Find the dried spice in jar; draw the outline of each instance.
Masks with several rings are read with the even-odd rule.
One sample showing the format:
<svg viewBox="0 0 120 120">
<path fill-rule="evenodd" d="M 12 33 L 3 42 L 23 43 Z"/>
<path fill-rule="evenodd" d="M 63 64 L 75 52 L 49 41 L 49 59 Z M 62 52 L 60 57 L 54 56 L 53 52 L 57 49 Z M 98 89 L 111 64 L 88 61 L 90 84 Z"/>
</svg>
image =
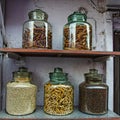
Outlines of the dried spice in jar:
<svg viewBox="0 0 120 120">
<path fill-rule="evenodd" d="M 24 23 L 23 28 L 23 36 L 22 47 L 25 48 L 35 48 L 48 49 L 52 49 L 52 28 L 50 24 L 50 23 L 47 22 L 48 16 L 45 12 L 39 9 L 35 9 L 34 11 L 29 12 L 29 20 Z"/>
<path fill-rule="evenodd" d="M 31 83 L 30 84 L 31 79 L 31 75 L 32 73 L 27 71 L 27 68 L 21 67 L 20 66 L 19 71 L 13 72 L 13 81 L 7 83 L 6 94 L 6 111 L 8 114 L 15 115 L 24 115 L 29 114 L 35 111 L 36 107 L 36 95 L 37 89 L 36 85 L 35 85 Z"/>
<path fill-rule="evenodd" d="M 63 37 L 63 49 L 68 50 L 91 50 L 92 48 L 92 27 L 87 21 L 86 23 L 87 16 L 85 14 L 78 12 L 74 12 L 74 13 L 68 16 L 68 22 L 65 26 L 64 24 Z"/>
<path fill-rule="evenodd" d="M 51 80 L 47 82 L 44 87 L 44 111 L 49 114 L 54 115 L 65 115 L 70 113 L 73 112 L 73 101 L 74 97 L 73 99 L 74 92 L 73 87 L 69 81 L 68 80 L 67 75 L 68 75 L 67 73 L 63 73 L 63 72 L 62 68 L 55 68 L 53 73 L 49 73 L 50 79 Z"/>
<path fill-rule="evenodd" d="M 107 113 L 108 109 L 108 86 L 104 83 L 102 81 L 102 76 L 103 76 L 102 74 L 98 74 L 98 71 L 95 69 L 90 69 L 90 72 L 88 73 L 83 74 L 85 75 L 85 82 L 81 83 L 79 86 L 79 110 L 82 112 L 90 114 L 103 114 Z"/>
</svg>

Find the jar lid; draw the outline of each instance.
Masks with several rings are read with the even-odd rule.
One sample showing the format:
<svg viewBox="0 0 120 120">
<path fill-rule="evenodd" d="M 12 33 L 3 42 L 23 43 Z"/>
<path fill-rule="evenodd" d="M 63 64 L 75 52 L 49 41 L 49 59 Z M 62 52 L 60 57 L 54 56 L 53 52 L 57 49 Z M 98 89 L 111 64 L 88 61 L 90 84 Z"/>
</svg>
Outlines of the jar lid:
<svg viewBox="0 0 120 120">
<path fill-rule="evenodd" d="M 50 81 L 59 83 L 63 82 L 63 83 L 67 81 L 68 80 L 67 76 L 68 74 L 67 73 L 63 73 L 63 69 L 61 68 L 54 68 L 54 72 L 53 73 L 49 73 Z"/>
<path fill-rule="evenodd" d="M 87 17 L 86 15 L 82 13 L 77 11 L 78 12 L 75 12 L 72 14 L 68 16 L 68 22 L 74 22 L 77 21 L 75 22 L 80 21 L 86 21 Z"/>
<path fill-rule="evenodd" d="M 29 19 L 38 20 L 43 20 L 47 21 L 48 17 L 47 13 L 46 13 L 43 11 L 39 9 L 34 9 L 36 10 L 31 11 L 28 13 Z"/>
<path fill-rule="evenodd" d="M 102 80 L 103 74 L 98 74 L 98 70 L 94 69 L 90 69 L 89 72 L 90 73 L 86 73 L 84 74 L 86 78 L 88 78 L 90 80 Z"/>
<path fill-rule="evenodd" d="M 19 70 L 14 72 L 13 73 L 13 77 L 15 81 L 22 81 L 20 80 L 25 81 L 23 80 L 27 81 L 25 80 L 30 81 L 31 79 L 31 77 L 32 73 L 27 71 L 29 70 L 28 69 L 24 67 L 19 67 Z"/>
</svg>

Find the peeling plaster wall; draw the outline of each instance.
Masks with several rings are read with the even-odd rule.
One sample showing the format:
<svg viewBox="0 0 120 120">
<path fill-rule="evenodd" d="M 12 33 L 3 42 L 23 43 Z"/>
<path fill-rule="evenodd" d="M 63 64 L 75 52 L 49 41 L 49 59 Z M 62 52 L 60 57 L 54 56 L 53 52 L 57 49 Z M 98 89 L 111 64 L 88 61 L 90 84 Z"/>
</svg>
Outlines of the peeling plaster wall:
<svg viewBox="0 0 120 120">
<path fill-rule="evenodd" d="M 106 38 L 111 40 L 112 36 L 107 36 L 106 33 L 107 29 L 106 26 L 108 26 L 106 21 L 105 14 L 98 13 L 95 9 L 92 8 L 88 1 L 89 0 L 34 0 L 11 0 L 13 1 L 7 0 L 6 9 L 6 17 L 5 21 L 6 29 L 6 35 L 8 43 L 8 47 L 19 48 L 22 46 L 22 28 L 23 24 L 27 19 L 28 21 L 28 12 L 34 9 L 39 8 L 43 10 L 47 13 L 48 13 L 49 17 L 48 21 L 51 23 L 53 31 L 53 49 L 62 49 L 63 26 L 67 23 L 67 19 L 68 15 L 69 15 L 75 11 L 80 7 L 85 7 L 88 11 L 88 22 L 92 23 L 93 29 L 93 50 L 97 50 L 101 51 L 108 50 L 112 50 L 111 45 L 112 47 L 111 43 L 107 48 L 108 40 L 106 43 Z M 74 104 L 78 106 L 78 86 L 83 80 L 84 82 L 84 73 L 89 72 L 87 71 L 91 68 L 95 68 L 99 70 L 99 72 L 105 74 L 105 78 L 107 72 L 107 76 L 112 75 L 109 71 L 109 69 L 105 67 L 105 62 L 93 63 L 91 59 L 75 58 L 55 58 L 41 57 L 43 58 L 38 57 L 30 58 L 31 57 L 26 58 L 24 62 L 23 63 L 13 60 L 10 59 L 6 57 L 4 60 L 4 69 L 3 82 L 4 80 L 3 87 L 3 93 L 4 97 L 3 102 L 5 98 L 5 89 L 6 83 L 12 79 L 12 72 L 18 69 L 18 67 L 22 64 L 29 68 L 29 71 L 33 72 L 33 82 L 38 86 L 37 101 L 37 105 L 43 105 L 43 97 L 44 93 L 43 88 L 44 85 L 49 79 L 48 73 L 53 71 L 54 67 L 62 67 L 64 71 L 65 72 L 69 73 L 69 79 L 74 86 L 75 90 Z M 111 92 L 113 92 L 112 87 L 113 80 L 111 76 L 110 80 L 111 79 L 109 84 L 111 91 L 110 93 L 109 109 L 113 110 L 113 96 Z M 4 102 L 3 107 L 4 108 L 5 107 L 5 103 Z M 111 69 L 110 69 L 111 72 L 113 70 Z M 108 70 L 106 73 L 106 69 Z"/>
</svg>

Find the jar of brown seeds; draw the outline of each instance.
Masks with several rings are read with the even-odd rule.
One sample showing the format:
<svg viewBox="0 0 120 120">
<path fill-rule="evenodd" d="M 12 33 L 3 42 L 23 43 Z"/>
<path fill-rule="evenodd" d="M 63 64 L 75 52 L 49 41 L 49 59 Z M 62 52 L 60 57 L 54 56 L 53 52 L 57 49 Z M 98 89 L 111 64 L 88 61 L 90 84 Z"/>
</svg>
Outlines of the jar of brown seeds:
<svg viewBox="0 0 120 120">
<path fill-rule="evenodd" d="M 95 114 L 100 115 L 98 114 L 103 114 L 107 113 L 108 109 L 108 86 L 101 80 L 103 80 L 102 77 L 103 75 L 98 73 L 98 70 L 94 69 L 90 69 L 89 73 L 85 73 L 84 76 L 85 74 L 85 81 L 80 84 L 79 87 L 79 110 L 82 112 L 90 114 Z"/>
<path fill-rule="evenodd" d="M 7 83 L 6 92 L 6 111 L 8 114 L 15 115 L 24 115 L 29 114 L 35 111 L 36 107 L 36 98 L 37 86 L 29 82 L 31 82 L 31 72 L 29 72 L 28 73 L 27 68 L 21 67 L 20 66 L 19 71 L 13 72 L 13 81 L 11 81 Z"/>
<path fill-rule="evenodd" d="M 68 50 L 91 50 L 92 48 L 92 27 L 87 21 L 86 23 L 87 18 L 88 17 L 84 14 L 80 12 L 74 12 L 74 13 L 68 16 L 68 23 L 64 25 L 63 34 L 63 49 Z"/>
<path fill-rule="evenodd" d="M 52 28 L 50 24 L 50 23 L 47 22 L 48 17 L 47 13 L 46 13 L 43 11 L 39 9 L 36 9 L 34 10 L 30 12 L 29 11 L 28 17 L 29 15 L 29 20 L 24 23 L 23 28 L 23 36 L 22 47 L 25 48 L 35 48 L 48 49 L 52 49 Z"/>
<path fill-rule="evenodd" d="M 44 87 L 44 111 L 49 114 L 54 115 L 65 115 L 69 114 L 73 112 L 74 91 L 73 87 L 69 81 L 68 80 L 67 75 L 68 75 L 67 73 L 63 73 L 63 72 L 62 68 L 55 68 L 53 73 L 49 73 L 50 79 L 51 80 L 47 82 Z"/>
</svg>

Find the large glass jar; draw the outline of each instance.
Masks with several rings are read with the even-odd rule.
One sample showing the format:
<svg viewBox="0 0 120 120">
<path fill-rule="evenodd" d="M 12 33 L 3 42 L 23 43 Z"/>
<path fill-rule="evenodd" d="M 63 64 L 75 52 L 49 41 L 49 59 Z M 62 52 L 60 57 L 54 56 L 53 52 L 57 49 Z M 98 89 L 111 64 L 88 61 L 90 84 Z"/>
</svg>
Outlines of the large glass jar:
<svg viewBox="0 0 120 120">
<path fill-rule="evenodd" d="M 90 69 L 90 72 L 83 75 L 85 75 L 85 81 L 80 84 L 79 87 L 79 110 L 82 112 L 90 114 L 103 114 L 107 113 L 108 109 L 108 86 L 104 83 L 102 81 L 102 76 L 103 76 L 102 74 L 98 74 L 98 70 L 94 69 Z"/>
<path fill-rule="evenodd" d="M 28 73 L 27 68 L 21 67 L 20 66 L 19 71 L 13 72 L 13 81 L 11 81 L 7 83 L 6 96 L 6 111 L 8 114 L 15 115 L 24 115 L 29 114 L 35 111 L 36 107 L 36 95 L 37 89 L 36 85 L 35 85 L 29 82 L 31 82 L 31 72 L 29 72 Z"/>
<path fill-rule="evenodd" d="M 65 26 L 64 24 L 63 39 L 63 49 L 68 50 L 91 50 L 92 48 L 92 26 L 87 22 L 86 21 L 87 18 L 85 14 L 78 12 L 74 12 L 74 13 L 68 16 L 68 22 Z"/>
<path fill-rule="evenodd" d="M 23 38 L 22 47 L 25 48 L 39 48 L 48 49 L 52 49 L 52 29 L 51 25 L 47 22 L 48 16 L 46 13 L 39 9 L 35 9 L 34 11 L 29 12 L 28 17 L 29 15 L 29 20 L 24 23 L 23 28 Z"/>
<path fill-rule="evenodd" d="M 68 75 L 67 73 L 63 73 L 63 72 L 62 68 L 55 68 L 53 73 L 49 73 L 50 79 L 51 80 L 47 82 L 44 87 L 44 111 L 49 114 L 54 115 L 65 115 L 70 113 L 73 112 L 73 103 L 74 99 L 73 101 L 74 93 L 73 86 L 71 84 L 68 80 L 67 75 Z"/>
</svg>

